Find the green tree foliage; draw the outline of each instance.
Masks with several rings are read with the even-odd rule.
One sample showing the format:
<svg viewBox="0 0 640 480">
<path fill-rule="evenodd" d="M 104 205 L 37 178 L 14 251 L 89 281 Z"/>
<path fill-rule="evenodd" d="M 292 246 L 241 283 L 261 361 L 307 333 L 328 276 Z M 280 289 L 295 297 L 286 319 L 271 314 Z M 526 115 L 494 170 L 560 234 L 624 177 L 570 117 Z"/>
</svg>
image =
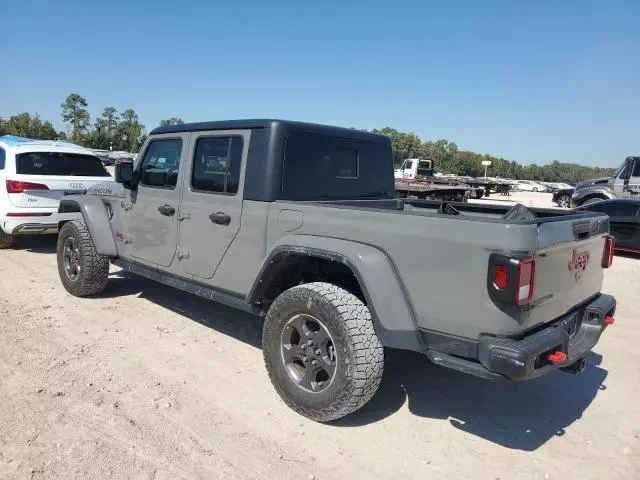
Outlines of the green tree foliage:
<svg viewBox="0 0 640 480">
<path fill-rule="evenodd" d="M 118 124 L 119 116 L 116 108 L 109 106 L 110 107 L 105 107 L 101 116 L 95 120 L 93 130 L 89 133 L 88 138 L 86 143 L 93 148 L 102 149 L 109 149 L 115 147 L 113 146 L 119 147 L 121 139 L 118 135 Z"/>
<path fill-rule="evenodd" d="M 549 164 L 540 166 L 535 164 L 525 166 L 513 161 L 468 151 L 460 151 L 455 143 L 444 139 L 433 141 L 422 141 L 415 133 L 404 133 L 388 127 L 381 129 L 374 129 L 373 133 L 383 134 L 390 137 L 394 153 L 394 162 L 398 167 L 404 159 L 420 157 L 433 159 L 435 171 L 447 174 L 478 177 L 484 175 L 484 168 L 481 161 L 490 161 L 491 165 L 488 170 L 488 175 L 494 177 L 517 179 L 525 179 L 556 182 L 575 182 L 591 178 L 609 176 L 613 174 L 616 169 L 592 167 L 569 163 L 563 163 L 555 160 Z"/>
<path fill-rule="evenodd" d="M 162 127 L 166 127 L 174 125 L 184 124 L 185 122 L 179 117 L 172 117 L 170 118 L 161 120 L 159 126 Z"/>
<path fill-rule="evenodd" d="M 432 141 L 423 141 L 414 133 L 404 133 L 388 126 L 371 132 L 389 136 L 393 145 L 394 162 L 398 167 L 405 158 L 423 157 L 433 159 L 436 172 L 478 177 L 484 175 L 484 168 L 480 162 L 487 160 L 492 162 L 487 175 L 503 178 L 566 182 L 574 182 L 586 179 L 612 175 L 615 169 L 591 167 L 570 163 L 563 163 L 556 160 L 546 165 L 521 165 L 515 161 L 469 151 L 461 151 L 454 142 L 443 139 Z M 146 138 L 145 126 L 140 123 L 138 115 L 133 109 L 129 108 L 119 113 L 114 106 L 105 107 L 100 117 L 96 119 L 92 128 L 89 123 L 88 105 L 86 99 L 78 94 L 73 93 L 61 104 L 63 121 L 71 126 L 71 140 L 87 147 L 137 152 Z M 37 114 L 32 116 L 26 112 L 4 119 L 0 117 L 0 135 L 7 134 L 30 137 L 67 139 L 65 132 L 56 132 L 50 121 L 42 122 Z M 180 117 L 171 117 L 160 121 L 161 127 L 185 123 Z"/>
<path fill-rule="evenodd" d="M 75 142 L 81 143 L 86 135 L 89 126 L 90 116 L 87 107 L 88 105 L 86 99 L 78 94 L 72 92 L 61 105 L 63 122 L 70 124 L 71 128 L 71 140 Z"/>
<path fill-rule="evenodd" d="M 122 143 L 123 148 L 121 149 L 131 152 L 137 152 L 141 145 L 141 140 L 144 134 L 144 126 L 139 122 L 139 118 L 136 112 L 132 109 L 128 108 L 121 113 L 121 122 L 119 123 L 118 130 Z"/>
<path fill-rule="evenodd" d="M 55 139 L 59 136 L 50 121 L 42 122 L 38 114 L 33 116 L 25 112 L 10 117 L 6 120 L 0 118 L 0 135 L 6 134 L 30 138 Z"/>
</svg>

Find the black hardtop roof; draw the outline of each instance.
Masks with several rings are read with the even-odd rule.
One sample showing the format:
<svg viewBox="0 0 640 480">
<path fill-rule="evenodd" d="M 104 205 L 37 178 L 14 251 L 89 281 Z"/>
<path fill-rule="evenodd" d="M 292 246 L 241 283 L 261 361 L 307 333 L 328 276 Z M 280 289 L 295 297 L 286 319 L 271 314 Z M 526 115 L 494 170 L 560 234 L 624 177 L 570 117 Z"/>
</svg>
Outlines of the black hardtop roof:
<svg viewBox="0 0 640 480">
<path fill-rule="evenodd" d="M 322 134 L 361 139 L 390 141 L 386 136 L 355 129 L 305 122 L 294 121 L 278 119 L 239 119 L 237 120 L 230 120 L 188 123 L 173 125 L 166 127 L 158 127 L 151 131 L 149 135 L 172 133 L 215 130 L 256 129 L 283 127 L 287 129 L 302 130 L 309 133 Z"/>
</svg>

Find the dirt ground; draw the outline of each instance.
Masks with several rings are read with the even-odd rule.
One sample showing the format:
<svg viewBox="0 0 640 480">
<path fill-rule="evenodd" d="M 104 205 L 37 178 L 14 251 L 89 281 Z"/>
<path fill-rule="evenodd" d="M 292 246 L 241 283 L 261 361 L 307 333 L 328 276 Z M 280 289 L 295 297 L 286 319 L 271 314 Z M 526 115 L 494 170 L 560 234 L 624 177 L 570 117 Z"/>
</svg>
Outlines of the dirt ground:
<svg viewBox="0 0 640 480">
<path fill-rule="evenodd" d="M 329 426 L 313 423 L 289 410 L 273 391 L 261 360 L 259 320 L 139 278 L 124 276 L 114 268 L 108 288 L 99 298 L 79 299 L 65 294 L 57 275 L 54 238 L 27 238 L 0 255 L 0 479 L 94 479 L 117 478 L 148 479 L 463 479 L 639 479 L 640 463 L 640 258 L 616 257 L 613 268 L 606 273 L 604 291 L 614 294 L 619 302 L 615 325 L 606 331 L 583 374 L 576 376 L 558 372 L 529 382 L 495 384 L 431 365 L 423 355 L 391 350 L 381 388 L 370 404 L 355 414 Z"/>
</svg>

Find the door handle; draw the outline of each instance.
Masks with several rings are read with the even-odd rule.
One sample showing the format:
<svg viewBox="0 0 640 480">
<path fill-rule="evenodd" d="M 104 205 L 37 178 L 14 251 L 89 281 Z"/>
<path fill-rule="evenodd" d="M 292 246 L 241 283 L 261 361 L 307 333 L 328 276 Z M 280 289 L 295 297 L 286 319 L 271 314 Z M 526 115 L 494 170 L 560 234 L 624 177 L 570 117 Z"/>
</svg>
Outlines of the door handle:
<svg viewBox="0 0 640 480">
<path fill-rule="evenodd" d="M 174 208 L 169 205 L 163 205 L 158 207 L 158 211 L 163 215 L 168 216 L 173 216 L 175 213 L 175 208 Z"/>
<path fill-rule="evenodd" d="M 221 225 L 225 225 L 225 226 L 230 224 L 231 218 L 230 216 L 222 212 L 217 212 L 209 215 L 210 220 L 214 223 Z"/>
</svg>

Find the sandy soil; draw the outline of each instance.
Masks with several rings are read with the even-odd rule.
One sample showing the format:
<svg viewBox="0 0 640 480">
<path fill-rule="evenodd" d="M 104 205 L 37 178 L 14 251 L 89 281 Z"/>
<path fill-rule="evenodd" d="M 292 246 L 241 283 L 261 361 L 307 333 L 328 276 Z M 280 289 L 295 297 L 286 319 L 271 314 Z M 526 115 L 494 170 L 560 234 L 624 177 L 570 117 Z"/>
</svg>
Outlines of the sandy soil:
<svg viewBox="0 0 640 480">
<path fill-rule="evenodd" d="M 115 268 L 106 291 L 97 299 L 79 299 L 66 295 L 57 277 L 54 238 L 31 238 L 0 254 L 0 479 L 101 479 L 110 478 L 161 479 L 370 479 L 637 479 L 640 468 L 640 348 L 640 258 L 616 257 L 614 267 L 606 273 L 604 290 L 618 296 L 617 323 L 604 334 L 583 375 L 574 376 L 559 372 L 531 382 L 495 384 L 434 366 L 419 354 L 391 350 L 380 390 L 371 403 L 356 414 L 331 425 L 314 424 L 289 410 L 277 397 L 268 380 L 260 355 L 260 321 L 136 277 L 124 277 Z"/>
</svg>

